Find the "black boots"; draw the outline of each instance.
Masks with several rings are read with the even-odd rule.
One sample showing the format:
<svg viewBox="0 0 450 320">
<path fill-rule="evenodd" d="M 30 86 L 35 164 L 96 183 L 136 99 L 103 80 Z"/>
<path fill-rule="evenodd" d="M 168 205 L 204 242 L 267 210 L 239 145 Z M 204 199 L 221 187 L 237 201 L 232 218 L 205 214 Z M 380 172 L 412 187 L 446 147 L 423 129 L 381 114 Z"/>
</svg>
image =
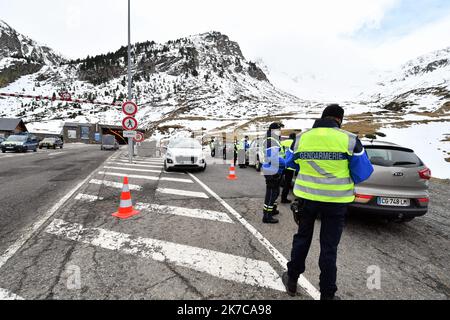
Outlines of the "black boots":
<svg viewBox="0 0 450 320">
<path fill-rule="evenodd" d="M 279 220 L 274 218 L 273 217 L 274 214 L 264 211 L 263 223 L 270 224 L 275 224 L 279 222 Z"/>
<path fill-rule="evenodd" d="M 289 296 L 293 297 L 296 296 L 297 290 L 297 282 L 290 279 L 288 274 L 286 271 L 282 276 L 282 281 L 284 285 Z"/>
<path fill-rule="evenodd" d="M 287 199 L 282 199 L 281 202 L 283 204 L 288 204 L 292 203 L 292 200 L 290 200 L 286 198 Z"/>
</svg>

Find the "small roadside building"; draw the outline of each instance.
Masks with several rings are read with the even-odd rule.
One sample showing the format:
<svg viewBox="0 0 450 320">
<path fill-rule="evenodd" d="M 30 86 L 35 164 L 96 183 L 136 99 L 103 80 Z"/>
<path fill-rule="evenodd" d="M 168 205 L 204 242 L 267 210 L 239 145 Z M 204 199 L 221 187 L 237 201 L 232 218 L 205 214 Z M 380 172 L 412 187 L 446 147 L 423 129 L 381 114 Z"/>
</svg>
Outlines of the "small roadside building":
<svg viewBox="0 0 450 320">
<path fill-rule="evenodd" d="M 123 129 L 121 126 L 113 125 L 101 124 L 81 123 L 65 122 L 62 132 L 64 143 L 77 143 L 96 144 L 100 144 L 102 139 L 102 135 L 113 135 L 116 137 L 116 141 L 120 144 L 123 145 L 128 143 L 128 139 L 123 137 Z M 144 130 L 138 129 L 137 131 L 144 133 Z"/>
<path fill-rule="evenodd" d="M 12 135 L 25 132 L 28 132 L 27 128 L 24 123 L 22 119 L 18 118 L 0 118 L 0 137 L 8 138 L 11 134 Z"/>
</svg>

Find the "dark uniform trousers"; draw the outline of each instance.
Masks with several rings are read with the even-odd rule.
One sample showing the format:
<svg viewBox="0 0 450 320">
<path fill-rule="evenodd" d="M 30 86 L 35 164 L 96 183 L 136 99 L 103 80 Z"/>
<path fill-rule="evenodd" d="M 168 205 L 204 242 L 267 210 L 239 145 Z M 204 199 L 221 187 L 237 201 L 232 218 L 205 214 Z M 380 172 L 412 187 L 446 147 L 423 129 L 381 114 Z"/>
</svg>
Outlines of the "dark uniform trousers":
<svg viewBox="0 0 450 320">
<path fill-rule="evenodd" d="M 277 200 L 280 194 L 281 175 L 280 174 L 277 174 L 273 175 L 267 175 L 265 176 L 266 182 L 266 192 L 264 206 L 264 211 L 268 213 L 272 213 L 277 207 Z"/>
<path fill-rule="evenodd" d="M 286 200 L 289 194 L 291 187 L 292 180 L 294 176 L 295 171 L 286 169 L 284 172 L 284 179 L 283 190 L 280 198 Z"/>
<path fill-rule="evenodd" d="M 291 280 L 297 280 L 301 274 L 305 273 L 305 261 L 310 248 L 313 236 L 315 220 L 320 212 L 321 218 L 320 243 L 320 251 L 319 266 L 321 271 L 320 278 L 320 287 L 321 295 L 329 297 L 333 297 L 337 290 L 336 282 L 337 272 L 336 264 L 338 247 L 344 227 L 348 204 L 331 203 L 327 203 L 305 200 L 304 210 L 301 217 L 298 232 L 294 237 L 291 256 L 291 260 L 288 264 L 288 274 Z"/>
</svg>

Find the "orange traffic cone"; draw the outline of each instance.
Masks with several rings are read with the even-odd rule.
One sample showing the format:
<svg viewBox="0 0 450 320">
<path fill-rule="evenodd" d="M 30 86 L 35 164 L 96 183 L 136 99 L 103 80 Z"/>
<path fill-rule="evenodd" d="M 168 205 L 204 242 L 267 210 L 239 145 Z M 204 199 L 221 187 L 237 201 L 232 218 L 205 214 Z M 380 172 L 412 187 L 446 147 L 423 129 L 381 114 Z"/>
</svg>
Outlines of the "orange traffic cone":
<svg viewBox="0 0 450 320">
<path fill-rule="evenodd" d="M 227 178 L 229 180 L 237 180 L 236 172 L 235 169 L 234 165 L 231 165 L 230 167 L 229 174 Z"/>
<path fill-rule="evenodd" d="M 128 184 L 128 177 L 124 177 L 124 183 L 121 195 L 120 206 L 118 212 L 113 213 L 113 216 L 122 219 L 127 219 L 131 217 L 140 213 L 140 212 L 133 209 L 132 201 L 131 199 L 131 195 Z"/>
</svg>

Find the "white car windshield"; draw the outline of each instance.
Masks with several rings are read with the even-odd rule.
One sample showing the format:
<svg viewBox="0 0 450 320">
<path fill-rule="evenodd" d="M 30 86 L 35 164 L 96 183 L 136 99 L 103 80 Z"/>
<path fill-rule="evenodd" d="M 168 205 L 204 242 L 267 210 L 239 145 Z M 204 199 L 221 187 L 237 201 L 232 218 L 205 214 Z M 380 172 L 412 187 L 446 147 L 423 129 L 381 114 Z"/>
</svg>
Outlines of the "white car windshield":
<svg viewBox="0 0 450 320">
<path fill-rule="evenodd" d="M 169 144 L 168 148 L 172 148 L 191 149 L 200 149 L 202 148 L 200 143 L 196 140 L 191 138 L 181 138 L 179 139 L 173 139 Z"/>
<path fill-rule="evenodd" d="M 27 136 L 11 136 L 9 137 L 8 137 L 7 141 L 16 142 L 22 142 L 27 140 Z"/>
</svg>

